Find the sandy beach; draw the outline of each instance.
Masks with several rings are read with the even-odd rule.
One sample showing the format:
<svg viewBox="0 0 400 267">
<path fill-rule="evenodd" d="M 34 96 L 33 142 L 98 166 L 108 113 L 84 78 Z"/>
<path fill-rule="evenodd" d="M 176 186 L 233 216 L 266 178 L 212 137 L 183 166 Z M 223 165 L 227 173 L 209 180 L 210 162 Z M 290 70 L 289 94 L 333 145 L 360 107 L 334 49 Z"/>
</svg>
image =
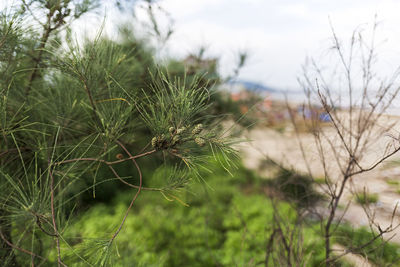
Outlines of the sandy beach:
<svg viewBox="0 0 400 267">
<path fill-rule="evenodd" d="M 315 141 L 314 136 L 310 133 L 299 133 L 298 137 L 292 127 L 289 125 L 283 133 L 267 128 L 256 128 L 246 132 L 244 136 L 251 141 L 241 145 L 240 149 L 243 154 L 243 159 L 246 166 L 257 171 L 266 177 L 270 176 L 268 168 L 263 169 L 259 167 L 266 158 L 270 158 L 286 167 L 305 174 L 310 172 L 314 178 L 321 179 L 325 176 L 324 169 Z M 362 207 L 355 201 L 353 192 L 365 192 L 378 195 L 378 201 L 370 205 L 371 213 L 375 213 L 375 221 L 380 225 L 382 229 L 390 224 L 393 211 L 398 202 L 400 206 L 400 151 L 373 170 L 352 177 L 346 187 L 344 194 L 339 203 L 340 207 L 344 207 L 351 201 L 348 209 L 343 219 L 357 227 L 368 226 L 368 219 Z M 395 146 L 399 141 L 393 138 L 400 130 L 399 124 L 386 133 L 375 136 L 371 135 L 371 140 L 360 161 L 360 165 L 364 168 L 371 166 L 385 154 L 389 143 Z M 323 153 L 326 159 L 329 177 L 333 182 L 341 177 L 341 171 L 332 151 L 332 147 L 325 144 Z M 328 138 L 332 137 L 333 146 L 339 150 L 339 154 L 346 158 L 346 151 L 340 151 L 340 139 L 334 138 L 335 132 L 333 126 L 328 124 L 323 129 Z M 388 125 L 397 123 L 400 119 L 396 116 L 383 115 L 376 124 L 377 128 L 383 129 Z M 400 227 L 393 232 L 384 237 L 400 244 Z M 395 213 L 394 224 L 400 224 L 400 209 Z M 345 208 L 339 208 L 337 216 L 341 216 Z M 303 151 L 299 148 L 301 143 Z"/>
</svg>

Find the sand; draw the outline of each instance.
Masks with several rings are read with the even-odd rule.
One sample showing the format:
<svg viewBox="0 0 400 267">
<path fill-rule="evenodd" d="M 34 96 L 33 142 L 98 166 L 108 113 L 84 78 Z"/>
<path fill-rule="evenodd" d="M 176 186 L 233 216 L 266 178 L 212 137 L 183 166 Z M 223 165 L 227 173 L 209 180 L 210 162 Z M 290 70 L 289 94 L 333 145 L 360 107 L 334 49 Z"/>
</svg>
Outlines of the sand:
<svg viewBox="0 0 400 267">
<path fill-rule="evenodd" d="M 313 177 L 324 178 L 324 170 L 313 136 L 309 133 L 300 133 L 298 139 L 292 127 L 288 126 L 283 134 L 268 128 L 256 128 L 246 132 L 244 136 L 251 141 L 240 144 L 239 148 L 243 155 L 244 164 L 249 168 L 259 171 L 266 179 L 270 175 L 268 168 L 261 170 L 259 167 L 262 161 L 268 157 L 287 167 L 292 168 L 301 173 L 306 173 L 311 170 Z M 390 224 L 393 210 L 398 202 L 400 206 L 400 153 L 397 153 L 374 170 L 357 175 L 351 178 L 351 183 L 348 183 L 343 196 L 339 204 L 344 207 L 351 201 L 349 208 L 343 218 L 356 227 L 368 226 L 368 218 L 363 209 L 354 199 L 353 192 L 367 192 L 373 194 L 377 194 L 379 198 L 378 202 L 369 206 L 371 213 L 375 214 L 375 221 L 383 229 Z M 400 131 L 400 126 L 395 126 L 390 132 L 373 136 L 367 150 L 366 150 L 360 163 L 364 168 L 371 166 L 384 154 L 388 142 L 399 143 L 391 137 Z M 341 178 L 341 172 L 330 146 L 325 143 L 324 148 L 324 155 L 327 159 L 329 175 L 333 181 Z M 377 125 L 382 127 L 400 121 L 400 117 L 392 116 L 384 116 L 378 121 Z M 331 136 L 334 144 L 340 150 L 340 140 L 334 138 L 335 132 L 331 125 L 326 125 L 324 129 L 329 139 Z M 384 237 L 400 244 L 400 227 Z M 395 225 L 400 223 L 400 207 L 393 221 Z M 338 217 L 345 211 L 342 207 L 337 213 Z M 340 151 L 341 157 L 346 157 L 346 151 Z M 299 139 L 302 143 L 304 155 L 300 148 Z M 305 162 L 304 157 L 306 157 L 309 168 Z"/>
</svg>

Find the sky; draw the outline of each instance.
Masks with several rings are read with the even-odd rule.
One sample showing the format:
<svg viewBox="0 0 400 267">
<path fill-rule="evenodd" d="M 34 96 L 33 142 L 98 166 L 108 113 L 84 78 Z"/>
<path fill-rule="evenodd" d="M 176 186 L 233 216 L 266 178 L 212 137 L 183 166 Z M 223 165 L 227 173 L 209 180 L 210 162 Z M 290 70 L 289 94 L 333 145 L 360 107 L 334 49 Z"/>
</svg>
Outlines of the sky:
<svg viewBox="0 0 400 267">
<path fill-rule="evenodd" d="M 313 57 L 317 60 L 323 62 L 327 51 L 332 45 L 332 39 L 331 22 L 338 37 L 347 41 L 356 27 L 365 29 L 366 35 L 370 32 L 376 15 L 379 23 L 377 39 L 379 46 L 382 68 L 392 70 L 400 61 L 400 28 L 400 17 L 397 13 L 400 9 L 400 1 L 379 0 L 375 1 L 369 0 L 309 0 L 303 1 L 293 0 L 164 0 L 159 4 L 169 12 L 175 21 L 175 31 L 167 45 L 168 54 L 181 57 L 203 45 L 209 49 L 208 55 L 220 57 L 220 69 L 223 74 L 227 75 L 231 73 L 235 65 L 235 56 L 240 51 L 247 51 L 249 55 L 249 61 L 240 74 L 240 78 L 263 83 L 270 86 L 282 89 L 298 89 L 297 77 L 301 74 L 301 67 L 307 57 Z M 137 16 L 145 18 L 145 14 L 137 8 Z"/>
<path fill-rule="evenodd" d="M 236 63 L 237 54 L 241 51 L 246 51 L 249 56 L 247 63 L 240 73 L 240 79 L 258 82 L 278 89 L 291 90 L 299 88 L 297 78 L 301 73 L 301 67 L 307 57 L 312 57 L 322 65 L 329 65 L 330 59 L 326 54 L 332 46 L 332 33 L 330 23 L 332 24 L 338 37 L 343 40 L 348 40 L 354 28 L 363 29 L 367 36 L 374 22 L 375 14 L 379 23 L 377 39 L 379 46 L 379 68 L 383 75 L 392 71 L 400 61 L 400 31 L 399 0 L 287 0 L 161 0 L 157 3 L 170 14 L 174 21 L 174 32 L 160 54 L 161 57 L 174 57 L 183 58 L 190 53 L 195 52 L 202 46 L 207 47 L 206 56 L 220 58 L 219 69 L 223 75 L 231 75 Z M 94 35 L 100 26 L 102 19 L 102 12 L 106 12 L 106 34 L 112 36 L 115 31 L 114 25 L 119 22 L 138 23 L 126 15 L 121 15 L 114 6 L 112 0 L 103 0 L 103 6 L 98 16 L 91 15 L 77 22 L 74 27 L 78 32 Z M 135 7 L 137 21 L 144 21 L 149 18 L 140 4 Z M 0 0 L 0 8 L 6 4 L 16 0 Z"/>
</svg>

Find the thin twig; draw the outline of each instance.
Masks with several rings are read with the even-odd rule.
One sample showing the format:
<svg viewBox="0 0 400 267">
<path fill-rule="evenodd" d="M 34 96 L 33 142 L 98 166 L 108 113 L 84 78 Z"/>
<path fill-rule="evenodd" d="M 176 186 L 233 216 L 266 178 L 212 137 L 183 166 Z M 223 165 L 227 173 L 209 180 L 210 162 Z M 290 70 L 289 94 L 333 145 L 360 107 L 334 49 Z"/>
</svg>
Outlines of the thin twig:
<svg viewBox="0 0 400 267">
<path fill-rule="evenodd" d="M 0 231 L 0 236 L 1 238 L 6 244 L 12 248 L 29 255 L 43 260 L 46 261 L 47 261 L 47 259 L 43 257 L 25 249 L 19 247 L 13 244 L 8 240 L 5 238 L 1 230 Z"/>
<path fill-rule="evenodd" d="M 57 252 L 58 266 L 62 265 L 65 266 L 67 266 L 62 262 L 61 257 L 61 252 L 59 234 L 57 228 L 55 213 L 54 204 L 54 175 L 53 177 L 51 166 L 49 166 L 50 183 L 51 197 L 51 212 L 52 220 L 56 241 L 57 248 Z"/>
<path fill-rule="evenodd" d="M 154 148 L 153 150 L 140 154 L 126 158 L 114 161 L 107 161 L 102 159 L 92 158 L 76 158 L 62 161 L 54 163 L 54 165 L 59 165 L 73 162 L 82 161 L 92 161 L 101 162 L 108 165 L 111 165 L 124 162 L 130 160 L 132 160 L 149 155 L 157 151 Z"/>
<path fill-rule="evenodd" d="M 142 173 L 140 168 L 135 159 L 122 143 L 117 140 L 117 144 L 120 145 L 123 150 L 128 154 L 136 168 L 137 168 L 139 175 L 139 186 L 138 190 L 132 199 L 130 204 L 127 210 L 126 211 L 122 221 L 119 226 L 116 232 L 115 232 L 110 240 L 110 243 L 112 243 L 115 239 L 121 230 L 131 209 L 138 196 L 141 191 L 142 187 Z"/>
</svg>

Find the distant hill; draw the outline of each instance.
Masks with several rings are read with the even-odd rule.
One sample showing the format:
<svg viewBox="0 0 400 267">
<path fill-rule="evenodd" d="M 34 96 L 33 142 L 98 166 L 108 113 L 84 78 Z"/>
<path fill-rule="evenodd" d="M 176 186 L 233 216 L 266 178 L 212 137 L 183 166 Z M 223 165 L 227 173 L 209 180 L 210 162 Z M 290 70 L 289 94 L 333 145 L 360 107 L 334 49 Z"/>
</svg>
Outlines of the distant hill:
<svg viewBox="0 0 400 267">
<path fill-rule="evenodd" d="M 227 84 L 228 87 L 230 87 L 235 90 L 240 89 L 245 89 L 250 91 L 261 92 L 259 93 L 264 92 L 274 93 L 281 92 L 279 91 L 281 90 L 270 87 L 264 85 L 260 83 L 250 81 L 242 80 L 237 80 L 233 81 L 229 81 Z"/>
<path fill-rule="evenodd" d="M 295 90 L 283 90 L 279 88 L 275 88 L 267 86 L 261 83 L 245 80 L 236 80 L 234 81 L 230 81 L 222 85 L 220 89 L 226 90 L 232 93 L 236 93 L 241 91 L 246 90 L 254 92 L 262 96 L 267 96 L 265 95 L 271 96 L 276 100 L 285 100 L 285 94 L 291 102 L 295 102 L 302 103 L 305 99 L 304 93 L 301 89 Z"/>
</svg>

